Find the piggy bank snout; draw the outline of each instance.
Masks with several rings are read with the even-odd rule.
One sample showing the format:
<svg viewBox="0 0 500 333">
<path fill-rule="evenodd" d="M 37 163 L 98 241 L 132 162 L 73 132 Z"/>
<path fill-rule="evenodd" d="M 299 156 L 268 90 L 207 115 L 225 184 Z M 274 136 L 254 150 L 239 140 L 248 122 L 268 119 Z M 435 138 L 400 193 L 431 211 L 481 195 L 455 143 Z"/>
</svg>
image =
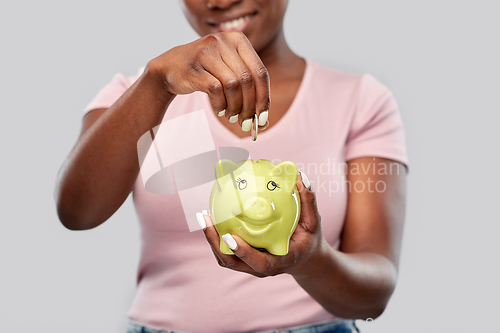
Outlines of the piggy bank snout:
<svg viewBox="0 0 500 333">
<path fill-rule="evenodd" d="M 243 212 L 248 218 L 256 220 L 263 220 L 271 217 L 273 212 L 273 208 L 269 202 L 263 198 L 259 197 L 255 197 L 247 201 L 246 205 L 247 209 Z"/>
</svg>

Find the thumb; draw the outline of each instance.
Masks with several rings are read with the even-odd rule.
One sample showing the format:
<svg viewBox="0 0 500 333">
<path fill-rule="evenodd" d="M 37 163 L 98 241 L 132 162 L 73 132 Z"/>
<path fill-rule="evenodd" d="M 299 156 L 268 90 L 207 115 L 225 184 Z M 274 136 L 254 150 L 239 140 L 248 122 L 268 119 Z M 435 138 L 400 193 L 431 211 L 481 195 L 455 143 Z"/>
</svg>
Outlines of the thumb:
<svg viewBox="0 0 500 333">
<path fill-rule="evenodd" d="M 303 172 L 299 172 L 299 176 L 297 183 L 297 189 L 298 189 L 301 201 L 301 206 L 300 223 L 304 229 L 309 231 L 313 231 L 320 222 L 321 217 L 320 216 L 317 206 L 316 194 L 309 181 L 307 177 Z"/>
</svg>

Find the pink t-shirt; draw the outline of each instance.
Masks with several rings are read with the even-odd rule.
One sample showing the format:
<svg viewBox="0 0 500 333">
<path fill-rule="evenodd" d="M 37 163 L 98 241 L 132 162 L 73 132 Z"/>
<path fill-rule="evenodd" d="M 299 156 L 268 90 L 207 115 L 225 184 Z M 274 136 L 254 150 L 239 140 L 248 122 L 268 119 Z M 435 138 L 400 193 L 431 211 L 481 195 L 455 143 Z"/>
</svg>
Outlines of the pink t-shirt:
<svg viewBox="0 0 500 333">
<path fill-rule="evenodd" d="M 137 279 L 137 295 L 128 315 L 132 320 L 154 327 L 192 332 L 237 332 L 260 331 L 303 325 L 335 318 L 305 292 L 290 275 L 285 274 L 266 278 L 256 278 L 251 275 L 222 268 L 218 264 L 201 230 L 191 231 L 188 226 L 194 219 L 194 212 L 208 209 L 209 192 L 205 189 L 196 194 L 180 191 L 170 194 L 155 194 L 147 191 L 140 173 L 133 189 L 133 197 L 142 230 L 142 247 Z M 276 125 L 260 133 L 255 143 L 248 137 L 241 139 L 221 124 L 212 110 L 207 95 L 200 92 L 176 97 L 165 114 L 164 122 L 192 113 L 202 116 L 207 123 L 213 141 L 207 145 L 205 137 L 198 140 L 196 123 L 188 121 L 183 122 L 181 136 L 188 133 L 190 139 L 167 141 L 161 144 L 181 147 L 182 150 L 203 152 L 200 147 L 240 147 L 248 150 L 253 160 L 267 159 L 277 163 L 288 160 L 294 162 L 308 177 L 316 192 L 324 236 L 334 249 L 338 249 L 347 206 L 345 162 L 360 157 L 370 156 L 387 158 L 408 165 L 403 126 L 397 104 L 390 91 L 369 74 L 354 74 L 327 68 L 307 59 L 306 70 L 298 92 L 288 111 Z M 110 107 L 138 78 L 117 74 L 110 83 L 101 90 L 84 111 Z M 189 201 L 194 209 L 190 216 L 183 205 Z"/>
</svg>

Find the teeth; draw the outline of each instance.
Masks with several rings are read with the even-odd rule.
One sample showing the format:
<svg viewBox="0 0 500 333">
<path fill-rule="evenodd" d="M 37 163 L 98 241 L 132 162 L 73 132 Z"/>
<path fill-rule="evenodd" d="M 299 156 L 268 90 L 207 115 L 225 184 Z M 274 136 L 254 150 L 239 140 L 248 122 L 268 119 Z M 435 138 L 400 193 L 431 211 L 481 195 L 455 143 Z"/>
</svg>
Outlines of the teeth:
<svg viewBox="0 0 500 333">
<path fill-rule="evenodd" d="M 220 24 L 221 27 L 225 29 L 233 29 L 245 23 L 249 18 L 249 16 L 248 15 L 243 17 L 229 21 L 221 23 Z"/>
</svg>

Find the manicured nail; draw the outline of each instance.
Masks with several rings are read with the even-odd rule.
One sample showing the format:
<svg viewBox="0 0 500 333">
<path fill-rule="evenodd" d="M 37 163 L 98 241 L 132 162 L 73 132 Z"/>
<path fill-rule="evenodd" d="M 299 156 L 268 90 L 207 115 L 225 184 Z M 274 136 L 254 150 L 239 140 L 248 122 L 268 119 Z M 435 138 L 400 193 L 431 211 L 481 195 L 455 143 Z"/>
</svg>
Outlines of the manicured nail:
<svg viewBox="0 0 500 333">
<path fill-rule="evenodd" d="M 264 126 L 266 123 L 268 119 L 268 111 L 264 111 L 259 114 L 259 126 Z"/>
<path fill-rule="evenodd" d="M 226 235 L 225 233 L 222 237 L 227 246 L 232 250 L 234 250 L 237 248 L 237 244 L 233 237 L 228 233 Z"/>
<path fill-rule="evenodd" d="M 219 112 L 218 115 L 220 117 L 224 116 L 225 112 L 225 110 L 223 110 Z"/>
<path fill-rule="evenodd" d="M 265 125 L 264 126 L 260 126 L 259 124 L 259 129 L 262 130 L 267 129 L 269 125 L 269 121 L 266 121 Z"/>
<path fill-rule="evenodd" d="M 234 115 L 229 118 L 229 122 L 232 123 L 233 123 L 237 122 L 238 118 L 238 114 L 236 115 Z"/>
<path fill-rule="evenodd" d="M 203 215 L 204 214 L 199 212 L 197 213 L 196 214 L 196 218 L 199 225 L 201 229 L 205 229 L 206 227 L 206 223 L 205 219 Z"/>
<path fill-rule="evenodd" d="M 207 210 L 203 210 L 202 212 L 203 214 L 208 216 L 208 214 Z"/>
<path fill-rule="evenodd" d="M 247 119 L 242 122 L 242 130 L 246 132 L 249 131 L 250 131 L 252 124 L 252 119 Z"/>
<path fill-rule="evenodd" d="M 307 176 L 302 172 L 299 173 L 301 173 L 302 181 L 305 187 L 308 189 L 310 188 L 310 183 Z"/>
</svg>

